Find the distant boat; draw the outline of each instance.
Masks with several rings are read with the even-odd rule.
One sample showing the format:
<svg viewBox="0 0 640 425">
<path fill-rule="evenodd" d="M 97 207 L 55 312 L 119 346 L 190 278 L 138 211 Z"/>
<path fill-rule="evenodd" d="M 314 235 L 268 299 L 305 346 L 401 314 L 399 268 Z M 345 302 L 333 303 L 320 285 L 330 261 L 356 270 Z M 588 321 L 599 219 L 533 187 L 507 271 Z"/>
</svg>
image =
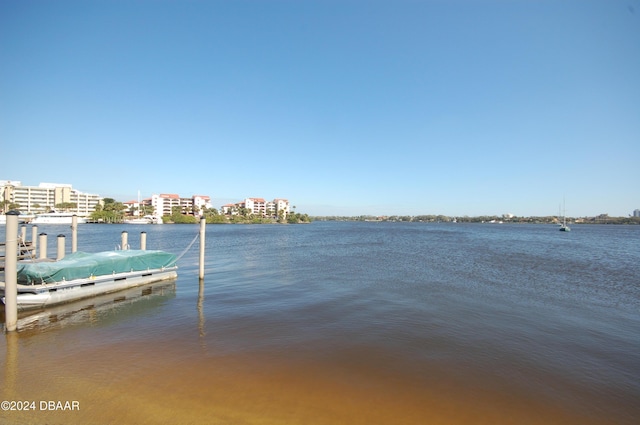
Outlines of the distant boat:
<svg viewBox="0 0 640 425">
<path fill-rule="evenodd" d="M 57 261 L 19 261 L 17 265 L 17 306 L 19 310 L 41 308 L 126 289 L 154 282 L 177 277 L 176 255 L 161 251 L 121 250 L 101 252 L 92 254 L 80 252 L 72 253 Z M 5 283 L 0 281 L 0 296 L 5 303 Z"/>
<path fill-rule="evenodd" d="M 563 219 L 562 224 L 561 223 L 559 229 L 560 231 L 564 231 L 566 232 L 571 231 L 570 227 L 566 224 L 566 212 L 564 208 L 564 199 L 563 201 L 563 216 L 562 214 Z"/>
<path fill-rule="evenodd" d="M 18 217 L 18 223 L 22 224 L 30 222 L 34 217 L 34 215 L 28 214 L 24 214 L 20 213 Z M 7 218 L 6 214 L 0 214 L 0 225 L 6 225 L 6 222 Z"/>
<path fill-rule="evenodd" d="M 77 223 L 80 224 L 86 223 L 86 217 L 80 217 L 73 213 L 65 212 L 58 212 L 52 211 L 48 213 L 37 214 L 31 222 L 33 224 L 72 224 L 73 216 L 76 215 L 77 217 Z"/>
<path fill-rule="evenodd" d="M 157 217 L 149 215 L 147 215 L 141 218 L 136 218 L 124 220 L 125 225 L 126 224 L 160 224 L 162 220 Z"/>
</svg>

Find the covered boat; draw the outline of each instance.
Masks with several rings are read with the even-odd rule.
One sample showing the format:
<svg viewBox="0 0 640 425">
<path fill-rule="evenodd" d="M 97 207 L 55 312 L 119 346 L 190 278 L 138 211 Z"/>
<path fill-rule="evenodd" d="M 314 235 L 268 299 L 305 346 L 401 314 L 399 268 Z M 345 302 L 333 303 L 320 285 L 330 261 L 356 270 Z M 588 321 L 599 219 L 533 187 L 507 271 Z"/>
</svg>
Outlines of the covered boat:
<svg viewBox="0 0 640 425">
<path fill-rule="evenodd" d="M 20 261 L 17 265 L 18 308 L 22 310 L 49 306 L 133 287 L 176 277 L 177 273 L 176 256 L 170 253 L 154 250 L 123 250 L 94 253 L 75 252 L 57 261 Z M 4 303 L 4 283 L 0 283 L 0 294 Z"/>
</svg>

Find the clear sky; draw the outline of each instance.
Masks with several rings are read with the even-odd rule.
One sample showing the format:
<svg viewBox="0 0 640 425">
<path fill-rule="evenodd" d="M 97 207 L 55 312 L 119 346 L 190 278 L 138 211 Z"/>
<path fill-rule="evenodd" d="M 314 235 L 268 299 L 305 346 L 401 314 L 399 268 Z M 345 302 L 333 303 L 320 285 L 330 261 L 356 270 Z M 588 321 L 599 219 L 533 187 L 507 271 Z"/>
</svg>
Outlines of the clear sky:
<svg viewBox="0 0 640 425">
<path fill-rule="evenodd" d="M 458 0 L 140 1 L 50 1 L 4 0 L 0 2 L 0 179 L 19 180 L 27 186 L 44 182 L 71 183 L 77 190 L 126 201 L 159 193 L 210 195 L 215 206 L 249 197 L 286 198 L 301 212 L 316 215 L 404 214 L 489 215 L 508 213 L 519 215 L 556 215 L 565 197 L 567 216 L 627 215 L 640 206 L 640 0 Z"/>
</svg>

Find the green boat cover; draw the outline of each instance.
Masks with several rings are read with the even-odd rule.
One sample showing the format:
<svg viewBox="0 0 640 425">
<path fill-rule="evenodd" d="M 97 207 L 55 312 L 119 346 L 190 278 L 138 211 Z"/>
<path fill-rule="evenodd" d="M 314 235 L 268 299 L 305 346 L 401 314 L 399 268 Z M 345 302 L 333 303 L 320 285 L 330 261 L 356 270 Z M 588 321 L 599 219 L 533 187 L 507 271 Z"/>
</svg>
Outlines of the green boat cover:
<svg viewBox="0 0 640 425">
<path fill-rule="evenodd" d="M 172 267 L 176 265 L 176 255 L 158 250 L 121 250 L 95 253 L 78 252 L 67 255 L 63 259 L 53 262 L 19 262 L 17 266 L 17 283 L 24 285 L 59 282 L 85 278 L 135 271 L 141 271 L 166 267 Z"/>
</svg>

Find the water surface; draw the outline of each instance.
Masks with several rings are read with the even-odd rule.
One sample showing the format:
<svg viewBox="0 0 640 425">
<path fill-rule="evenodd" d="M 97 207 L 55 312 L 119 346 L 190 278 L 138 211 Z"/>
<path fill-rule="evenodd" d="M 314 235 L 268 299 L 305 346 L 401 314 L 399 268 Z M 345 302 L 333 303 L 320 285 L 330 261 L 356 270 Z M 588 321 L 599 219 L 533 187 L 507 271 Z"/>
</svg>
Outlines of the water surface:
<svg viewBox="0 0 640 425">
<path fill-rule="evenodd" d="M 315 222 L 309 225 L 208 225 L 206 239 L 206 278 L 198 281 L 198 242 L 187 253 L 183 252 L 198 233 L 198 225 L 139 226 L 79 225 L 79 250 L 92 251 L 112 249 L 120 242 L 120 231 L 128 231 L 131 248 L 137 247 L 140 231 L 146 231 L 148 249 L 163 249 L 181 255 L 178 280 L 74 305 L 20 319 L 20 332 L 5 335 L 0 344 L 4 400 L 79 400 L 80 412 L 0 412 L 0 420 L 21 423 L 83 423 L 92 422 L 159 423 L 388 424 L 461 423 L 512 424 L 633 424 L 640 415 L 640 230 L 633 226 L 575 226 L 570 233 L 559 232 L 555 226 L 527 225 Z M 48 235 L 70 234 L 67 226 L 40 226 Z M 50 236 L 50 254 L 55 248 L 55 236 Z"/>
</svg>

